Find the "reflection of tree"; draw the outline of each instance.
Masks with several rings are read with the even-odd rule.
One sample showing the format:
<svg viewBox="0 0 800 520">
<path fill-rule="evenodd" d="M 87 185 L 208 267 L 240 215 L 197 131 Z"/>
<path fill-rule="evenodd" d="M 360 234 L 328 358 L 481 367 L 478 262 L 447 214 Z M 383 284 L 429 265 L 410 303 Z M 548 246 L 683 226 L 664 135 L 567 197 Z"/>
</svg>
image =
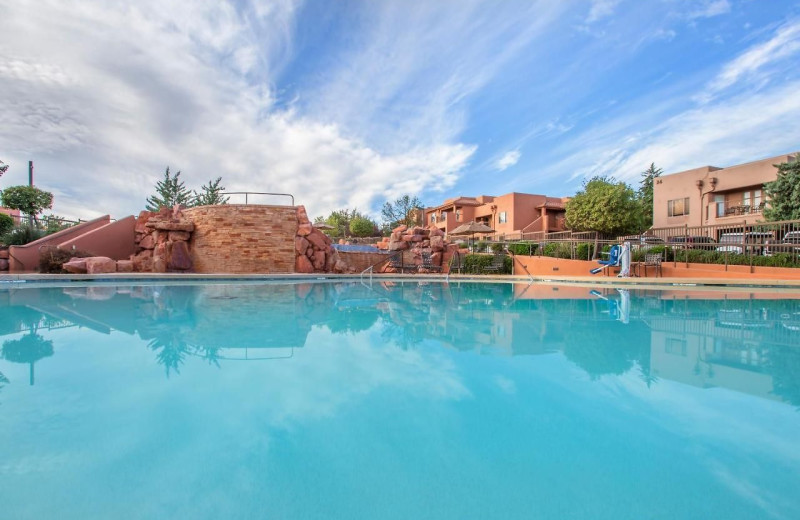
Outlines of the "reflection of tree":
<svg viewBox="0 0 800 520">
<path fill-rule="evenodd" d="M 377 321 L 380 315 L 379 310 L 373 307 L 368 309 L 360 308 L 348 308 L 332 311 L 330 318 L 326 323 L 327 328 L 333 333 L 336 334 L 347 332 L 355 334 L 370 329 Z"/>
<path fill-rule="evenodd" d="M 46 357 L 52 356 L 54 352 L 52 341 L 46 340 L 41 336 L 35 333 L 35 329 L 32 329 L 31 333 L 17 340 L 8 340 L 3 343 L 2 352 L 4 358 L 9 361 L 17 363 L 28 363 L 30 366 L 30 385 L 34 385 L 34 366 L 35 362 Z"/>
<path fill-rule="evenodd" d="M 167 377 L 169 377 L 171 370 L 180 375 L 179 368 L 183 363 L 188 350 L 190 346 L 176 333 L 172 333 L 166 331 L 150 341 L 147 347 L 156 352 L 158 362 L 165 367 Z"/>
<path fill-rule="evenodd" d="M 773 377 L 773 393 L 779 396 L 786 401 L 796 406 L 800 406 L 800 347 L 787 345 L 779 346 L 776 345 L 771 348 L 769 355 L 769 363 L 767 368 L 771 373 Z"/>
<path fill-rule="evenodd" d="M 628 371 L 633 364 L 629 349 L 626 344 L 621 342 L 603 341 L 603 336 L 599 336 L 592 327 L 576 327 L 571 333 L 569 339 L 565 344 L 564 353 L 567 358 L 587 372 L 591 378 L 595 379 L 607 374 L 620 375 Z"/>
<path fill-rule="evenodd" d="M 37 328 L 44 317 L 42 313 L 25 306 L 9 306 L 4 308 L 0 315 L 0 335 L 11 334 L 30 329 Z"/>
<path fill-rule="evenodd" d="M 8 385 L 9 381 L 4 375 L 1 371 L 0 374 L 0 391 L 7 383 Z"/>
</svg>

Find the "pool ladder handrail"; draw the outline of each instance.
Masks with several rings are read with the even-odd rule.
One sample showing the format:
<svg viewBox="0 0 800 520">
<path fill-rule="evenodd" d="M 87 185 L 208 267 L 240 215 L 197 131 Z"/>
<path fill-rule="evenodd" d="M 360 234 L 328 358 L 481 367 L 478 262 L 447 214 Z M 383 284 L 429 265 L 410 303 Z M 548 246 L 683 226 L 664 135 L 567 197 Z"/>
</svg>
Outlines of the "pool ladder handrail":
<svg viewBox="0 0 800 520">
<path fill-rule="evenodd" d="M 366 286 L 363 281 L 365 273 L 369 272 L 369 284 L 370 288 L 372 284 L 372 276 L 374 271 L 374 267 L 383 263 L 389 261 L 398 254 L 402 254 L 402 251 L 396 251 L 388 255 L 387 258 L 382 259 L 366 268 L 360 273 L 360 280 L 361 284 Z"/>
</svg>

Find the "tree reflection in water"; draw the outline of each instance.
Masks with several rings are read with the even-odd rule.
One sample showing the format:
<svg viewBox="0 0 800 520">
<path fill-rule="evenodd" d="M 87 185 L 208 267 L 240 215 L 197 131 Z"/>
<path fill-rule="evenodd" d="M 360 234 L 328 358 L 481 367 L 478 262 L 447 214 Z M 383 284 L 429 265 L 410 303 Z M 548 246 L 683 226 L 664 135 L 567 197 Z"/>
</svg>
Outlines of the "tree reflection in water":
<svg viewBox="0 0 800 520">
<path fill-rule="evenodd" d="M 313 327 L 322 327 L 334 337 L 374 331 L 384 344 L 408 350 L 418 348 L 425 342 L 452 350 L 513 356 L 532 356 L 559 353 L 595 380 L 607 376 L 618 376 L 635 371 L 648 388 L 665 378 L 706 388 L 718 384 L 742 371 L 768 378 L 761 386 L 771 388 L 771 396 L 800 405 L 800 300 L 715 299 L 711 296 L 695 299 L 632 291 L 623 308 L 622 296 L 611 290 L 601 299 L 589 292 L 540 291 L 539 296 L 526 298 L 512 284 L 379 282 L 368 287 L 357 283 L 315 283 L 233 286 L 229 285 L 102 287 L 103 291 L 75 288 L 67 290 L 36 290 L 36 309 L 22 305 L 6 306 L 0 314 L 0 335 L 27 331 L 26 336 L 3 343 L 2 357 L 8 361 L 31 364 L 31 383 L 34 362 L 54 354 L 52 339 L 42 337 L 43 324 L 75 324 L 104 332 L 116 330 L 141 337 L 167 376 L 180 373 L 189 357 L 198 357 L 219 368 L 221 361 L 244 351 L 237 359 L 270 358 L 270 349 L 303 348 Z M 9 381 L 0 373 L 0 387 Z"/>
</svg>

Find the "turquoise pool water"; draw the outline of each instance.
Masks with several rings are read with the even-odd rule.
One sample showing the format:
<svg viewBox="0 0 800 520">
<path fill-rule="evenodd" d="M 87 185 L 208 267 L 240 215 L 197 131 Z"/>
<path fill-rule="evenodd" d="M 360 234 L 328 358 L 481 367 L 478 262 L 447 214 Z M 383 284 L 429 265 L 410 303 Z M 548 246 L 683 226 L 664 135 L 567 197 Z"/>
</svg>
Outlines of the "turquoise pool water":
<svg viewBox="0 0 800 520">
<path fill-rule="evenodd" d="M 0 289 L 0 517 L 10 519 L 166 518 L 385 519 L 572 519 L 798 519 L 800 509 L 800 300 L 784 294 L 645 292 L 533 285 L 409 283 L 355 283 L 141 286 Z"/>
</svg>

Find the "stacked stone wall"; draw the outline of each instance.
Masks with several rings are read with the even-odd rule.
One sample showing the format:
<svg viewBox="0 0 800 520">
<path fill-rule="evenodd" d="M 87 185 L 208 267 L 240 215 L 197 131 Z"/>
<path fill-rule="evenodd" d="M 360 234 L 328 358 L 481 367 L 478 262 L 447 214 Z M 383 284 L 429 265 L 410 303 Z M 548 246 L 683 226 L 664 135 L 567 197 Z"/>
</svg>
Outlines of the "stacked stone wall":
<svg viewBox="0 0 800 520">
<path fill-rule="evenodd" d="M 441 268 L 447 273 L 449 262 L 457 248 L 456 244 L 451 244 L 446 240 L 442 231 L 434 226 L 427 228 L 416 226 L 410 228 L 405 225 L 401 225 L 393 230 L 390 236 L 376 245 L 381 249 L 386 249 L 393 252 L 400 252 L 403 256 L 403 264 L 413 264 L 419 266 L 423 263 L 422 257 L 423 253 L 431 255 L 431 265 Z M 391 266 L 387 266 L 383 272 L 395 272 Z M 421 267 L 418 272 L 425 272 Z"/>
<path fill-rule="evenodd" d="M 189 245 L 195 272 L 202 273 L 293 273 L 295 264 L 295 247 L 294 238 L 297 232 L 298 224 L 295 207 L 254 205 L 218 205 L 193 208 L 182 211 L 195 226 Z"/>
</svg>

